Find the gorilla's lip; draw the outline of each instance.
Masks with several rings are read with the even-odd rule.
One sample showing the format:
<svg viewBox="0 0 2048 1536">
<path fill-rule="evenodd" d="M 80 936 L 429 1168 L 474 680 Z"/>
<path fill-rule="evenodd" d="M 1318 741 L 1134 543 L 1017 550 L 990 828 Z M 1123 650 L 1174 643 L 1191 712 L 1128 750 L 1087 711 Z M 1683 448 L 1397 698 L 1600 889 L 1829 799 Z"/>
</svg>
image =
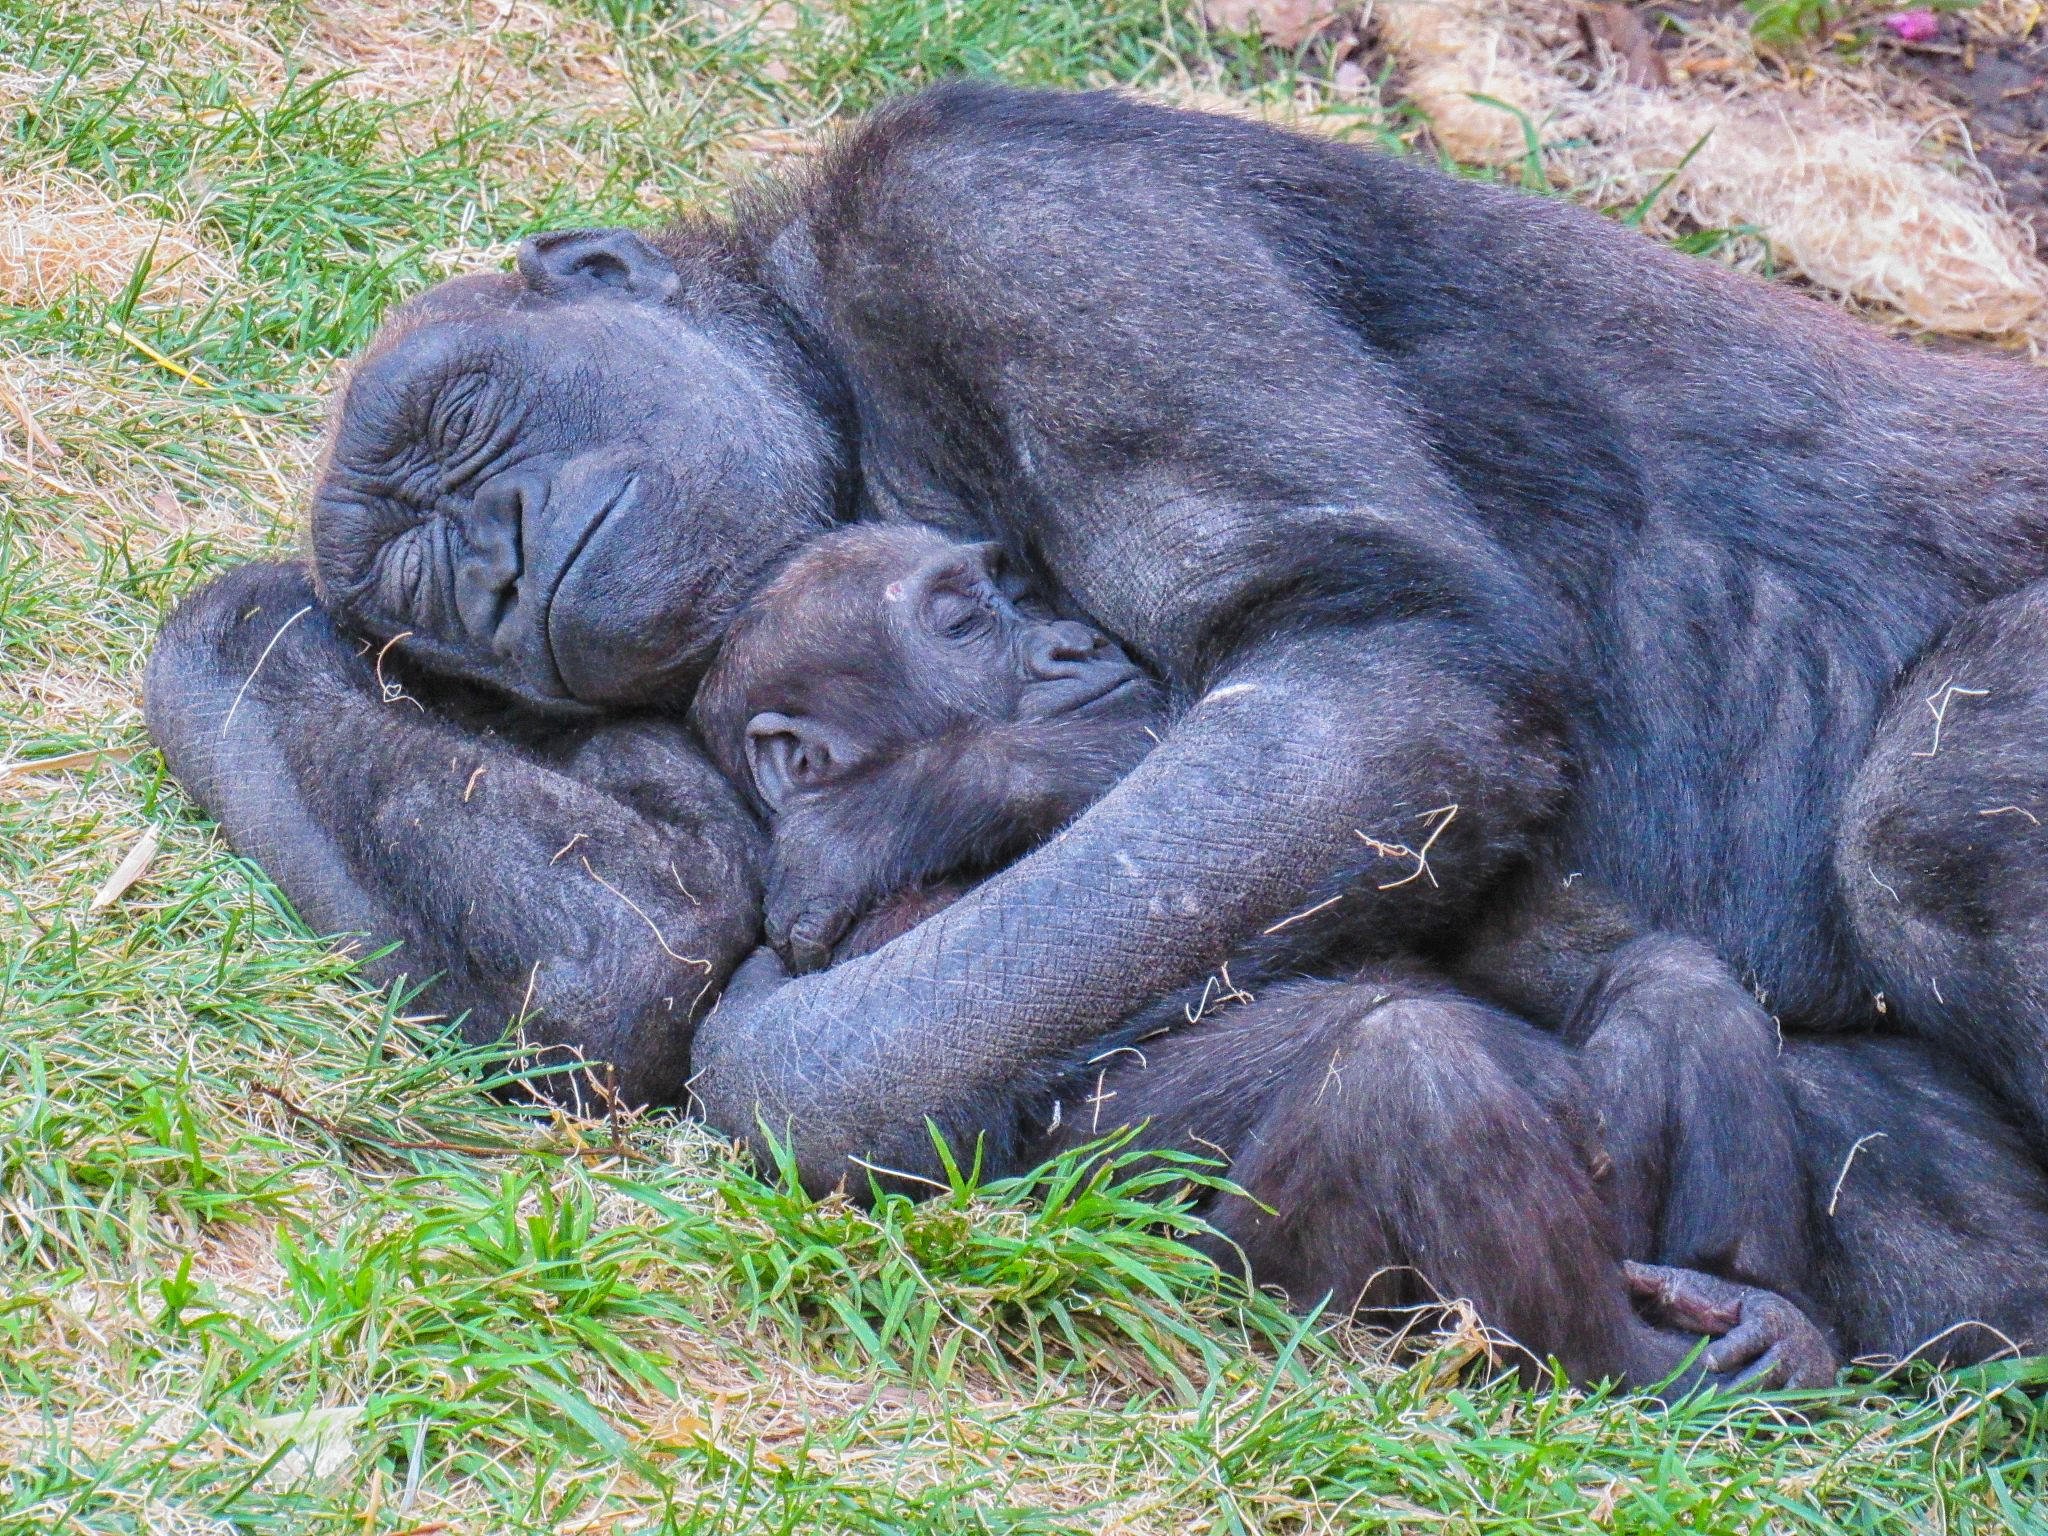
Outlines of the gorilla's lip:
<svg viewBox="0 0 2048 1536">
<path fill-rule="evenodd" d="M 1113 701 L 1126 696 L 1142 687 L 1145 681 L 1142 674 L 1134 670 L 1079 706 L 1084 708 Z"/>
<path fill-rule="evenodd" d="M 542 648 L 556 685 L 566 697 L 574 699 L 578 697 L 562 667 L 553 626 L 558 597 L 595 536 L 616 509 L 627 501 L 640 484 L 638 475 L 627 475 L 613 494 L 591 515 L 564 559 L 548 591 L 540 625 Z"/>
<path fill-rule="evenodd" d="M 1062 713 L 1070 715 L 1080 715 L 1113 705 L 1149 688 L 1149 680 L 1139 668 L 1131 667 L 1100 689 L 1071 703 Z"/>
</svg>

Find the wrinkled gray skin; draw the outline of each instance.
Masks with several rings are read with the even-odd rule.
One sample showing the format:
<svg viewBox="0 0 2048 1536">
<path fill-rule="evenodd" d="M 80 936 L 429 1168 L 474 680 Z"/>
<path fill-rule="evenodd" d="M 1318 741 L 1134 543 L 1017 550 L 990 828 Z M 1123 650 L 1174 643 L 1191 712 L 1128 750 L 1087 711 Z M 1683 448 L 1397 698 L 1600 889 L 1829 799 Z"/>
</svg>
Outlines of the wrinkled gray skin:
<svg viewBox="0 0 2048 1536">
<path fill-rule="evenodd" d="M 1428 954 L 1484 987 L 1462 953 L 1514 932 L 1527 893 L 1585 874 L 1614 896 L 1631 929 L 1691 934 L 1763 991 L 1787 1027 L 1906 1029 L 1940 1045 L 2043 1129 L 2048 1086 L 2008 1065 L 2044 1059 L 2043 958 L 1996 933 L 1959 957 L 1983 1009 L 1966 1017 L 1913 990 L 1926 932 L 1951 920 L 1943 890 L 1916 891 L 1918 930 L 1876 925 L 1842 897 L 1888 856 L 1883 826 L 1843 824 L 1843 794 L 1878 730 L 1905 733 L 1927 708 L 1895 685 L 1957 617 L 2048 572 L 2048 381 L 2024 368 L 1915 353 L 1791 295 L 1667 252 L 1597 217 L 1337 146 L 1121 99 L 950 87 L 881 111 L 806 180 L 724 226 L 691 226 L 651 243 L 621 232 L 578 232 L 528 244 L 517 277 L 466 280 L 404 317 L 351 385 L 313 515 L 314 580 L 336 620 L 544 710 L 682 704 L 723 622 L 799 540 L 833 517 L 913 518 L 997 542 L 1170 686 L 1177 713 L 1161 747 L 1062 836 L 877 953 L 717 1011 L 697 1033 L 694 1089 L 714 1124 L 786 1136 L 809 1184 L 836 1185 L 858 1159 L 931 1174 L 930 1120 L 957 1141 L 1000 1131 L 1012 1103 L 1136 1006 L 1204 973 L 1250 934 L 1324 900 L 1361 947 Z M 1558 1019 L 1592 972 L 1567 953 L 1523 1002 L 1538 1021 Z M 2002 924 L 2029 906 L 2027 875 L 1978 906 Z M 411 865 L 376 872 L 387 889 L 432 879 Z"/>
</svg>

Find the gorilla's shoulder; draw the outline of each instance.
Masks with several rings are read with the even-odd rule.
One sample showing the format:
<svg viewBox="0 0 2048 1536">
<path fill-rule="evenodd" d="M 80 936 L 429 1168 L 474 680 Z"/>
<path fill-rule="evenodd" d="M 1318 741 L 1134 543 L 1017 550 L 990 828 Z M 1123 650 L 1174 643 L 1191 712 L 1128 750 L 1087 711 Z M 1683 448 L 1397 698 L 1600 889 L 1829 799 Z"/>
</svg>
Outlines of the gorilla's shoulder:
<svg viewBox="0 0 2048 1536">
<path fill-rule="evenodd" d="M 1039 152 L 1053 146 L 1074 149 L 1124 140 L 1135 132 L 1152 136 L 1186 129 L 1193 124 L 1226 121 L 1215 116 L 1176 110 L 1118 90 L 1078 91 L 1019 87 L 986 80 L 955 80 L 888 101 L 867 116 L 856 129 L 851 143 L 879 148 L 938 150 L 950 146 L 984 151 L 1004 146 Z"/>
<path fill-rule="evenodd" d="M 1027 233 L 1062 245 L 1128 238 L 1132 228 L 1169 231 L 1240 224 L 1263 235 L 1281 229 L 1351 244 L 1363 228 L 1382 227 L 1417 241 L 1505 221 L 1526 225 L 1570 224 L 1573 240 L 1600 239 L 1596 219 L 1547 199 L 1462 180 L 1403 157 L 1249 118 L 1160 104 L 1121 90 L 1074 92 L 956 80 L 885 103 L 856 125 L 815 167 L 799 200 L 822 250 L 889 252 L 894 260 L 937 244 L 970 251 L 987 239 L 1006 249 Z"/>
<path fill-rule="evenodd" d="M 1217 161 L 1209 169 L 1252 161 L 1268 171 L 1287 162 L 1380 166 L 1393 177 L 1407 181 L 1415 170 L 1392 157 L 1250 119 L 1152 102 L 1124 90 L 1079 91 L 1026 88 L 979 80 L 960 80 L 934 86 L 883 104 L 858 123 L 828 162 L 827 175 L 836 181 L 900 176 L 922 164 L 938 167 L 956 162 L 1023 172 L 1043 183 L 1067 173 L 1087 174 L 1136 154 L 1160 172 L 1174 165 Z"/>
<path fill-rule="evenodd" d="M 1372 224 L 1384 209 L 1407 223 L 1425 206 L 1458 194 L 1450 179 L 1380 154 L 1242 119 L 1155 104 L 1121 91 L 1064 92 L 962 80 L 887 102 L 856 126 L 816 167 L 797 203 L 823 272 L 884 274 L 923 267 L 943 253 L 948 272 L 975 272 L 985 280 L 1024 277 L 1088 248 L 1117 256 L 1127 266 L 1144 265 L 1191 234 L 1240 227 L 1240 241 L 1264 240 L 1251 226 L 1279 219 L 1292 227 Z"/>
</svg>

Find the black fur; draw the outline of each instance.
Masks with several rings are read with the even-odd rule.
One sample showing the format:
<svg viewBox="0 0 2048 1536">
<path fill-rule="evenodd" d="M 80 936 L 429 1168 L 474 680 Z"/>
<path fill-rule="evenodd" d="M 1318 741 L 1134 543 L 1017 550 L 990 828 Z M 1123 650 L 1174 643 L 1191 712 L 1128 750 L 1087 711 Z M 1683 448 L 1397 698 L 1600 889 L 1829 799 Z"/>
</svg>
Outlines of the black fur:
<svg viewBox="0 0 2048 1536">
<path fill-rule="evenodd" d="M 315 931 L 348 936 L 371 954 L 370 976 L 431 982 L 422 1004 L 457 1016 L 468 1039 L 495 1042 L 510 1025 L 550 1063 L 597 1068 L 595 1094 L 580 1073 L 554 1079 L 563 1096 L 597 1106 L 608 1092 L 634 1103 L 675 1101 L 688 1075 L 690 1038 L 700 1016 L 759 933 L 760 834 L 736 794 L 674 722 L 628 717 L 593 726 L 548 726 L 406 669 L 402 660 L 338 633 L 297 569 L 252 564 L 230 573 L 180 608 L 160 638 L 145 678 L 146 717 L 172 771 L 200 803 L 219 812 L 237 849 L 266 868 Z"/>
<path fill-rule="evenodd" d="M 1215 1253 L 1305 1305 L 1329 1297 L 1341 1311 L 1428 1313 L 1440 1298 L 1464 1297 L 1521 1346 L 1515 1357 L 1530 1374 L 1556 1359 L 1575 1377 L 1658 1381 L 1678 1367 L 1693 1340 L 1636 1314 L 1620 1259 L 1624 1252 L 1693 1268 L 1661 1270 L 1665 1304 L 1700 1296 L 1704 1268 L 1788 1290 L 1808 1276 L 1790 1106 L 1767 1038 L 1740 1047 L 1756 1006 L 1698 946 L 1646 939 L 1624 951 L 1583 1004 L 1583 1064 L 1554 1039 L 1414 971 L 1320 981 L 1284 980 L 1298 966 L 1339 959 L 1346 929 L 1311 911 L 1252 940 L 1203 989 L 1165 997 L 1093 1047 L 977 1150 L 1003 1167 L 1133 1126 L 1141 1145 L 1222 1157 L 1242 1191 L 1209 1202 Z M 980 552 L 921 531 L 855 527 L 811 545 L 741 613 L 707 678 L 696 713 L 713 753 L 754 790 L 771 816 L 770 942 L 811 955 L 852 922 L 834 958 L 858 959 L 966 894 L 968 881 L 1036 845 L 1121 778 L 1163 716 L 1115 649 L 1077 625 L 1030 617 L 1031 592 L 986 593 L 972 633 L 957 603 L 931 609 L 932 573 L 981 570 Z M 1779 1383 L 1828 1380 L 1834 1358 L 1816 1328 L 1786 1303 L 1736 1286 L 1716 1292 L 1717 1372 Z M 1719 1120 L 1692 1117 L 1737 1095 L 1759 1095 L 1754 1157 L 1730 1160 Z M 777 891 L 836 892 L 830 930 L 778 936 Z M 1616 1141 L 1630 1150 L 1611 1188 L 1591 1106 L 1614 1105 Z M 799 743 L 807 766 L 802 784 L 757 751 L 763 729 Z M 1066 662 L 1047 677 L 1038 659 L 1049 639 Z M 925 884 L 868 903 L 906 878 Z M 1628 1220 L 1623 1248 L 1611 1216 L 1618 1206 Z"/>
<path fill-rule="evenodd" d="M 1694 940 L 1633 934 L 1607 894 L 1583 880 L 1522 902 L 1518 932 L 1467 946 L 1466 982 L 1564 1013 L 1563 1045 L 1413 969 L 1320 981 L 1286 980 L 1301 965 L 1337 966 L 1346 949 L 1341 930 L 1308 918 L 1256 937 L 1206 986 L 1164 998 L 1090 1050 L 1017 1129 L 1027 1158 L 1134 1125 L 1144 1145 L 1219 1156 L 1244 1192 L 1209 1204 L 1220 1257 L 1296 1298 L 1381 1314 L 1456 1295 L 1528 1348 L 1525 1368 L 1556 1358 L 1576 1377 L 1661 1378 L 1684 1351 L 1675 1329 L 1651 1327 L 1630 1307 L 1621 1258 L 1659 1265 L 1659 1301 L 1681 1308 L 1710 1296 L 1701 1272 L 1794 1300 L 1863 1355 L 1971 1360 L 2001 1348 L 2047 1346 L 2048 1179 L 1980 1094 L 1912 1045 L 1861 1040 L 1791 1046 L 1726 965 Z M 868 915 L 836 958 L 866 954 L 963 894 L 997 847 L 1020 853 L 1046 837 L 1045 803 L 1076 811 L 1111 788 L 1126 767 L 1093 720 L 1020 707 L 1018 644 L 966 646 L 891 615 L 946 549 L 929 535 L 856 528 L 814 545 L 749 606 L 719 654 L 699 708 L 714 752 L 740 773 L 751 712 L 832 741 L 849 761 L 777 806 L 772 829 L 776 876 L 799 887 L 884 892 L 911 847 L 918 879 L 955 882 L 899 894 Z M 1812 1383 L 1832 1374 L 1832 1353 L 1795 1311 L 1733 1293 L 1712 1369 Z M 1912 1150 L 1850 1170 L 1852 1139 L 1904 1141 Z M 990 622 L 1022 638 L 1035 627 L 1005 605 Z M 955 835 L 947 813 L 972 804 L 972 838 Z M 1565 955 L 1569 1000 L 1543 997 Z"/>
<path fill-rule="evenodd" d="M 2048 584 L 2027 589 L 1965 612 L 1899 685 L 1848 797 L 1837 862 L 1845 902 L 1868 959 L 1868 985 L 1883 998 L 1886 1015 L 1971 1068 L 2024 1119 L 2037 1157 L 2048 1157 L 2048 825 Z"/>
<path fill-rule="evenodd" d="M 1483 1321 L 1528 1348 L 1530 1368 L 1555 1358 L 1576 1381 L 1615 1376 L 1653 1383 L 1676 1368 L 1693 1341 L 1652 1328 L 1633 1312 L 1619 1263 L 1620 1249 L 1596 1179 L 1598 1129 L 1570 1054 L 1556 1041 L 1494 1010 L 1409 977 L 1369 976 L 1349 982 L 1294 981 L 1191 1026 L 1104 1053 L 1072 1081 L 1047 1146 L 1076 1145 L 1124 1125 L 1144 1126 L 1139 1144 L 1227 1159 L 1229 1178 L 1245 1192 L 1217 1197 L 1203 1212 L 1223 1240 L 1217 1255 L 1307 1306 L 1328 1297 L 1337 1311 L 1411 1323 L 1442 1300 L 1469 1300 Z"/>
<path fill-rule="evenodd" d="M 1220 958 L 1221 945 L 1340 888 L 1362 930 L 1453 925 L 1470 906 L 1383 896 L 1336 852 L 1354 830 L 1414 848 L 1425 812 L 1461 808 L 1431 861 L 1442 891 L 1481 887 L 1523 847 L 1550 879 L 1582 872 L 1616 894 L 1640 928 L 1692 934 L 1726 957 L 1790 1027 L 1890 1026 L 1869 1001 L 1887 958 L 1858 943 L 1835 886 L 1836 812 L 1900 672 L 1955 615 L 2048 569 L 2048 385 L 2025 368 L 1933 358 L 1892 344 L 1800 299 L 1657 249 L 1591 216 L 1344 149 L 1128 103 L 958 88 L 887 110 L 775 216 L 776 283 L 833 347 L 857 404 L 866 484 L 887 506 L 1005 540 L 1187 695 L 1247 676 L 1287 649 L 1286 684 L 1264 672 L 1284 719 L 1332 724 L 1304 750 L 1359 765 L 1356 777 L 1296 765 L 1259 720 L 1186 717 L 1164 751 L 1055 849 L 946 913 L 928 939 L 809 983 L 707 1037 L 705 1092 L 717 1116 L 786 1103 L 830 1162 L 821 1110 L 845 1101 L 848 1131 L 906 1154 L 940 1088 L 913 1065 L 930 1048 L 977 1088 L 1057 1055 L 1140 989 Z M 1055 947 L 1074 955 L 1061 982 L 1026 981 L 1030 955 L 1000 941 L 1059 891 L 1077 910 Z M 1017 1026 L 972 1067 L 935 1045 L 1000 995 Z M 1993 1007 L 1973 1018 L 1972 1053 L 2045 1052 L 2039 1032 Z M 1150 845 L 1135 907 L 1113 894 L 1117 855 Z M 1178 887 L 1199 916 L 1171 932 L 1142 916 Z M 902 1025 L 866 1050 L 879 998 Z M 861 1066 L 819 1088 L 840 1043 Z M 801 1027 L 818 1055 L 779 1049 Z M 1159 846 L 1175 813 L 1190 841 Z M 1233 773 L 1270 762 L 1263 787 Z"/>
<path fill-rule="evenodd" d="M 1815 1265 L 1808 1287 L 1825 1313 L 1836 1321 L 1850 1354 L 1889 1360 L 1913 1357 L 1954 1365 L 2005 1353 L 2048 1353 L 2048 1180 L 2024 1139 L 1971 1080 L 1922 1044 L 1909 1040 L 1844 1039 L 1792 1042 L 1784 1057 L 1797 1113 Z"/>
</svg>

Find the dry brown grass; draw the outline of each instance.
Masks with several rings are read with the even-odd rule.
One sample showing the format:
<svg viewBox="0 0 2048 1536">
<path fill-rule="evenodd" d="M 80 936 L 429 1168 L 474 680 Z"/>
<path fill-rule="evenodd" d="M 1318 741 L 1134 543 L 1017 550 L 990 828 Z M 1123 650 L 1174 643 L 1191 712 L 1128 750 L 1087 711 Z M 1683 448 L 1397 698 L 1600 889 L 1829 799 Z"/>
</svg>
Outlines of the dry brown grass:
<svg viewBox="0 0 2048 1536">
<path fill-rule="evenodd" d="M 209 249 L 189 218 L 173 217 L 136 199 L 116 200 L 82 176 L 51 168 L 0 176 L 0 303 L 26 307 L 46 307 L 80 286 L 104 296 L 121 292 L 146 260 L 150 266 L 140 292 L 144 299 L 161 302 L 202 300 L 230 277 L 225 261 Z"/>
<path fill-rule="evenodd" d="M 48 352 L 32 355 L 0 351 L 0 494 L 19 511 L 18 534 L 49 576 L 88 582 L 112 549 L 142 563 L 168 557 L 182 540 L 248 542 L 253 531 L 291 522 L 318 445 L 290 422 L 252 418 L 204 386 L 168 373 L 150 357 L 131 351 L 89 361 Z M 0 711 L 19 733 L 64 732 L 112 741 L 139 719 L 138 674 L 108 666 L 108 658 L 127 653 L 136 637 L 111 611 L 94 606 L 43 632 L 34 648 L 18 650 L 0 676 Z M 197 474 L 189 458 L 157 450 L 167 438 L 213 443 L 207 474 Z M 0 741 L 0 757 L 16 756 Z"/>
<path fill-rule="evenodd" d="M 1609 56 L 1586 60 L 1572 9 L 1558 0 L 1380 0 L 1375 13 L 1405 94 L 1427 114 L 1435 138 L 1450 155 L 1467 162 L 1511 169 L 1527 157 L 1524 117 L 1546 144 L 1545 169 L 1555 180 L 1605 205 L 1631 205 L 1666 186 L 1644 222 L 1654 231 L 1755 227 L 1778 266 L 1855 305 L 1920 331 L 2020 339 L 2048 335 L 2048 268 L 2034 254 L 2032 237 L 1969 158 L 1941 107 L 1900 79 L 1815 58 L 1792 68 L 1763 66 L 1745 31 L 1731 22 L 1703 25 L 1674 59 L 1670 88 L 1631 85 Z M 1981 20 L 1986 29 L 2013 23 L 1993 14 Z"/>
<path fill-rule="evenodd" d="M 426 115 L 409 119 L 421 131 L 445 133 L 463 108 L 510 115 L 538 108 L 567 111 L 616 109 L 632 99 L 627 67 L 612 36 L 594 20 L 535 0 L 442 0 L 428 5 L 400 0 L 319 0 L 283 13 L 251 0 L 179 0 L 175 19 L 192 35 L 185 59 L 242 74 L 254 84 L 275 87 L 290 66 L 316 72 L 349 71 L 340 89 L 363 99 L 419 107 Z M 135 0 L 122 11 L 138 20 L 163 11 L 161 0 Z"/>
<path fill-rule="evenodd" d="M 399 0 L 320 0 L 309 8 L 309 25 L 299 47 L 356 72 L 343 88 L 374 99 L 433 104 L 463 100 L 504 116 L 541 106 L 562 111 L 613 110 L 630 103 L 632 93 L 624 63 L 611 36 L 593 21 L 532 0 L 466 0 L 431 6 Z"/>
</svg>

